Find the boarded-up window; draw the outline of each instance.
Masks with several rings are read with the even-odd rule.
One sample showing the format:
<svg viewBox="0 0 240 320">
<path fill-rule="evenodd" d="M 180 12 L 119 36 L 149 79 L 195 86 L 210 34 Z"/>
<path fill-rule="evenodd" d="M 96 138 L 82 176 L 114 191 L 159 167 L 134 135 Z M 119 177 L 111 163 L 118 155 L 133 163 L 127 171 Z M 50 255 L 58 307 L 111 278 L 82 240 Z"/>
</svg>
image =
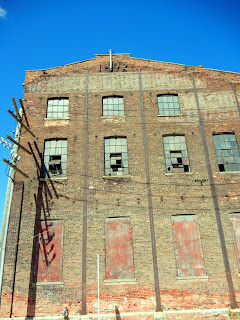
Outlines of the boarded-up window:
<svg viewBox="0 0 240 320">
<path fill-rule="evenodd" d="M 62 263 L 63 241 L 63 221 L 40 221 L 38 225 L 38 236 L 37 261 L 37 281 L 42 282 L 57 282 L 62 281 Z"/>
<path fill-rule="evenodd" d="M 235 244 L 236 251 L 239 265 L 240 267 L 240 213 L 233 213 L 235 214 L 230 214 L 230 219 L 233 231 L 233 233 Z"/>
<path fill-rule="evenodd" d="M 196 216 L 190 215 L 186 215 L 184 216 L 173 216 L 172 219 L 173 228 L 175 244 L 176 252 L 177 270 L 178 276 L 202 276 L 206 275 L 204 263 L 199 234 L 196 218 Z"/>
<path fill-rule="evenodd" d="M 106 279 L 129 279 L 134 278 L 133 261 L 132 236 L 130 218 L 107 218 L 106 221 Z"/>
</svg>

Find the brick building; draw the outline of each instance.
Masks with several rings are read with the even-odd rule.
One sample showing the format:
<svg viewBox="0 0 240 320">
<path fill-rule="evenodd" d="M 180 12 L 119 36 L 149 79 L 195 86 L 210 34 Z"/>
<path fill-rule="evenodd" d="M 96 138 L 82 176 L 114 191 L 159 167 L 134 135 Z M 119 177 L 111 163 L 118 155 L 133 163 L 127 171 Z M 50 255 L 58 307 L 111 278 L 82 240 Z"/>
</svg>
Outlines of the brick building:
<svg viewBox="0 0 240 320">
<path fill-rule="evenodd" d="M 97 55 L 92 59 L 50 69 L 26 71 L 23 100 L 30 129 L 34 134 L 35 139 L 22 126 L 20 143 L 32 153 L 19 149 L 21 159 L 16 166 L 27 174 L 28 179 L 16 172 L 5 254 L 0 313 L 1 318 L 22 317 L 62 317 L 61 311 L 68 306 L 69 318 L 98 319 L 98 305 L 97 255 L 99 255 L 99 276 L 100 316 L 107 319 L 237 319 L 240 300 L 239 279 L 240 245 L 240 214 L 239 203 L 240 159 L 239 153 L 240 135 L 240 75 L 236 73 L 170 63 L 134 58 L 127 54 Z"/>
</svg>

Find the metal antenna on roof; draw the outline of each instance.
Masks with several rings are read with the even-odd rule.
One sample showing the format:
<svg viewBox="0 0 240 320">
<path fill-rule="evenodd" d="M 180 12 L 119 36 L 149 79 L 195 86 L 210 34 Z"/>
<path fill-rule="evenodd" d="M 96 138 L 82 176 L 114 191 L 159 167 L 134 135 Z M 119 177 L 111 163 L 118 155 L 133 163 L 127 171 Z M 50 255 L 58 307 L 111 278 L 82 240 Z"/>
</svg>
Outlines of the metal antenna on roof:
<svg viewBox="0 0 240 320">
<path fill-rule="evenodd" d="M 110 60 L 110 70 L 112 73 L 113 69 L 113 65 L 112 56 L 113 52 L 110 48 L 109 52 Z"/>
</svg>

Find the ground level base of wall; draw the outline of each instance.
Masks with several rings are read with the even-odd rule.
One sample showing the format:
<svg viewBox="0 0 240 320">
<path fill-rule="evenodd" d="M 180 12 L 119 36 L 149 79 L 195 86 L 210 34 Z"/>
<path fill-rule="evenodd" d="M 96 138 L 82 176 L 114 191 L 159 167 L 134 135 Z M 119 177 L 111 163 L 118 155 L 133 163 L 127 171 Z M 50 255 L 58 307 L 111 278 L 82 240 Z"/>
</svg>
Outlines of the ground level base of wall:
<svg viewBox="0 0 240 320">
<path fill-rule="evenodd" d="M 199 320 L 203 319 L 232 320 L 240 320 L 240 309 L 235 309 L 223 308 L 221 309 L 200 309 L 196 310 L 192 309 L 186 310 L 171 310 L 160 312 L 146 312 L 120 313 L 118 312 L 110 314 L 105 314 L 71 315 L 70 313 L 69 317 L 65 318 L 62 316 L 31 317 L 0 318 L 0 320 L 61 320 L 101 320 L 111 320 L 115 319 L 120 320 Z"/>
</svg>

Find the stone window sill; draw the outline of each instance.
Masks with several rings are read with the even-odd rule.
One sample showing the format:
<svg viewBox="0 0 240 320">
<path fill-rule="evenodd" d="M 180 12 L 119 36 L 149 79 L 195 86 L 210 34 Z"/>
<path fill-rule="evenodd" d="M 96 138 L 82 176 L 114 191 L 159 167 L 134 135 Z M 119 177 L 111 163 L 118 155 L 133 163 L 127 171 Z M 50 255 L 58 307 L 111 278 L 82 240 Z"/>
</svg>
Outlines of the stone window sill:
<svg viewBox="0 0 240 320">
<path fill-rule="evenodd" d="M 169 176 L 182 175 L 193 175 L 193 172 L 184 172 L 182 173 L 165 173 L 165 176 Z"/>
<path fill-rule="evenodd" d="M 225 175 L 223 174 L 240 174 L 240 171 L 222 171 L 218 173 Z"/>
<path fill-rule="evenodd" d="M 101 119 L 126 119 L 126 116 L 101 116 Z"/>
<path fill-rule="evenodd" d="M 62 118 L 44 118 L 44 120 L 48 121 L 52 121 L 65 120 L 70 120 L 70 118 L 68 117 L 64 117 Z"/>
<path fill-rule="evenodd" d="M 49 180 L 53 181 L 56 181 L 67 180 L 69 179 L 65 176 L 61 176 L 63 177 L 52 177 L 40 178 L 40 181 L 51 181 Z"/>
<path fill-rule="evenodd" d="M 134 278 L 132 279 L 114 279 L 104 280 L 104 284 L 106 285 L 117 284 L 126 284 L 124 283 L 128 284 L 130 283 L 131 284 L 136 283 L 136 279 Z"/>
<path fill-rule="evenodd" d="M 37 282 L 36 285 L 39 286 L 49 286 L 60 285 L 64 285 L 64 282 Z"/>
<path fill-rule="evenodd" d="M 114 176 L 110 176 L 112 175 L 108 176 L 103 176 L 104 179 L 129 179 L 132 177 L 129 175 L 122 175 L 116 176 L 118 175 Z"/>
<path fill-rule="evenodd" d="M 176 117 L 183 116 L 183 114 L 176 114 L 172 115 L 158 115 L 158 117 Z"/>
<path fill-rule="evenodd" d="M 203 279 L 207 280 L 209 277 L 206 275 L 204 276 L 177 276 L 177 280 L 205 280 Z"/>
</svg>

